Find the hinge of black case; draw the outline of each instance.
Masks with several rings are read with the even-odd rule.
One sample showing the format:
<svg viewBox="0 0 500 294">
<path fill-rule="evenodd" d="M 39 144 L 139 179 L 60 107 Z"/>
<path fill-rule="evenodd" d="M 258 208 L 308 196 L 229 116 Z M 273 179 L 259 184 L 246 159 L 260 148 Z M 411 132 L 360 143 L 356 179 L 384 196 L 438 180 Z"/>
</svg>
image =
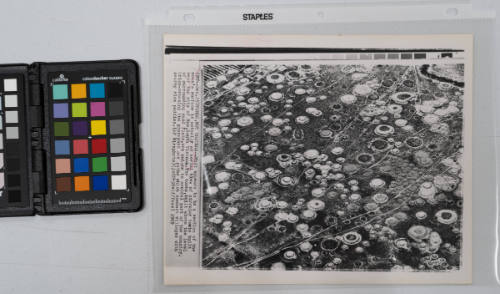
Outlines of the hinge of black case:
<svg viewBox="0 0 500 294">
<path fill-rule="evenodd" d="M 40 65 L 35 63 L 29 67 L 28 77 L 29 79 L 29 100 L 28 111 L 31 138 L 30 139 L 31 144 L 32 168 L 31 180 L 33 195 L 33 202 L 36 213 L 41 214 L 45 213 L 46 177 L 46 167 L 43 145 L 43 114 L 44 110 L 43 105 L 43 88 L 40 82 Z"/>
</svg>

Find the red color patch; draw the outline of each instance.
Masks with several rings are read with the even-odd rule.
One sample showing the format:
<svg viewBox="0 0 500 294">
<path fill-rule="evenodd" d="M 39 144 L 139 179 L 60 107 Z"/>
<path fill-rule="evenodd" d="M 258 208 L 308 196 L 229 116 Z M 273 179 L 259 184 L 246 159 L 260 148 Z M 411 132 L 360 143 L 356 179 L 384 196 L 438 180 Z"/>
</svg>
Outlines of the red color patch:
<svg viewBox="0 0 500 294">
<path fill-rule="evenodd" d="M 88 154 L 88 140 L 86 139 L 75 139 L 77 140 L 73 140 L 73 154 Z"/>
<path fill-rule="evenodd" d="M 107 153 L 107 144 L 106 139 L 92 139 L 92 153 L 95 154 Z"/>
</svg>

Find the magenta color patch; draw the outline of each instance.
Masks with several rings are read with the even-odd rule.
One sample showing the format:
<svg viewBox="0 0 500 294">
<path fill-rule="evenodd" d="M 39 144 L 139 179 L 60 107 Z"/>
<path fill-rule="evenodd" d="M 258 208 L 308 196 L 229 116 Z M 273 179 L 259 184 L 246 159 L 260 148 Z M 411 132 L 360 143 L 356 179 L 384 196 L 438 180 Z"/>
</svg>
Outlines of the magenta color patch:
<svg viewBox="0 0 500 294">
<path fill-rule="evenodd" d="M 91 116 L 94 117 L 101 116 L 105 116 L 105 102 L 91 102 Z"/>
</svg>

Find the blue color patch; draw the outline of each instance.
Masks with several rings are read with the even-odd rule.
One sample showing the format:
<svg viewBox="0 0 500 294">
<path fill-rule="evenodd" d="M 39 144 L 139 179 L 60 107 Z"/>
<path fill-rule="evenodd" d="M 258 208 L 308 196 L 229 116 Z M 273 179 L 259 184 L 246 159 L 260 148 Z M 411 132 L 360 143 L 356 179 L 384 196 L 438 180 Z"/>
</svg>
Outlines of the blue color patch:
<svg viewBox="0 0 500 294">
<path fill-rule="evenodd" d="M 90 98 L 105 98 L 105 88 L 104 83 L 91 83 L 90 86 Z"/>
<path fill-rule="evenodd" d="M 106 175 L 101 175 L 97 176 L 93 176 L 92 178 L 93 186 L 93 190 L 108 190 L 108 176 Z"/>
<path fill-rule="evenodd" d="M 54 103 L 53 106 L 53 112 L 54 118 L 68 118 L 68 103 Z"/>
<path fill-rule="evenodd" d="M 69 140 L 55 140 L 55 154 L 58 155 L 69 155 L 70 153 L 70 145 Z"/>
<path fill-rule="evenodd" d="M 89 172 L 89 162 L 88 158 L 75 158 L 73 162 L 74 166 L 73 167 L 74 172 L 76 173 L 80 173 Z"/>
</svg>

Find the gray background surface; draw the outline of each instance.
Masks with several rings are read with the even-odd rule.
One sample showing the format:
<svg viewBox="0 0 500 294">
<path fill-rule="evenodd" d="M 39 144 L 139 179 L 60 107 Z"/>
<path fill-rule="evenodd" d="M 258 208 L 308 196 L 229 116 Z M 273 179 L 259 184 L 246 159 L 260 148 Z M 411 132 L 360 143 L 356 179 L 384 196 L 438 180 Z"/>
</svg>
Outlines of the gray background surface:
<svg viewBox="0 0 500 294">
<path fill-rule="evenodd" d="M 475 85 L 480 85 L 476 94 L 482 99 L 475 102 L 474 188 L 476 200 L 474 208 L 474 272 L 474 286 L 359 287 L 349 286 L 334 287 L 330 286 L 266 286 L 166 288 L 160 286 L 161 244 L 160 226 L 161 216 L 161 166 L 156 158 L 161 155 L 161 136 L 150 136 L 161 131 L 161 64 L 155 63 L 151 68 L 148 60 L 158 61 L 161 47 L 150 48 L 149 37 L 158 44 L 158 37 L 165 28 L 144 26 L 144 19 L 152 14 L 161 15 L 171 6 L 233 4 L 237 1 L 142 0 L 78 1 L 74 0 L 14 1 L 0 0 L 0 63 L 49 61 L 93 60 L 131 58 L 139 62 L 142 70 L 143 110 L 142 142 L 145 154 L 146 192 L 144 209 L 137 213 L 6 218 L 0 219 L 0 293 L 147 293 L 158 292 L 205 293 L 209 292 L 230 293 L 337 293 L 438 293 L 499 293 L 500 289 L 494 278 L 496 218 L 495 201 L 495 182 L 494 145 L 500 133 L 494 130 L 492 91 L 499 93 L 500 83 L 494 83 L 491 64 L 482 63 L 483 68 L 475 68 L 481 78 Z M 463 22 L 458 23 L 436 22 L 399 24 L 389 23 L 367 24 L 254 27 L 247 29 L 229 27 L 169 28 L 170 32 L 285 33 L 449 33 L 477 33 L 477 49 L 490 59 L 500 39 L 491 42 L 493 27 L 499 28 L 499 22 Z M 266 4 L 271 1 L 248 1 L 238 3 Z M 500 1 L 487 1 L 492 6 L 500 7 Z M 299 2 L 281 0 L 274 3 Z M 315 1 L 325 3 L 333 1 Z"/>
</svg>

